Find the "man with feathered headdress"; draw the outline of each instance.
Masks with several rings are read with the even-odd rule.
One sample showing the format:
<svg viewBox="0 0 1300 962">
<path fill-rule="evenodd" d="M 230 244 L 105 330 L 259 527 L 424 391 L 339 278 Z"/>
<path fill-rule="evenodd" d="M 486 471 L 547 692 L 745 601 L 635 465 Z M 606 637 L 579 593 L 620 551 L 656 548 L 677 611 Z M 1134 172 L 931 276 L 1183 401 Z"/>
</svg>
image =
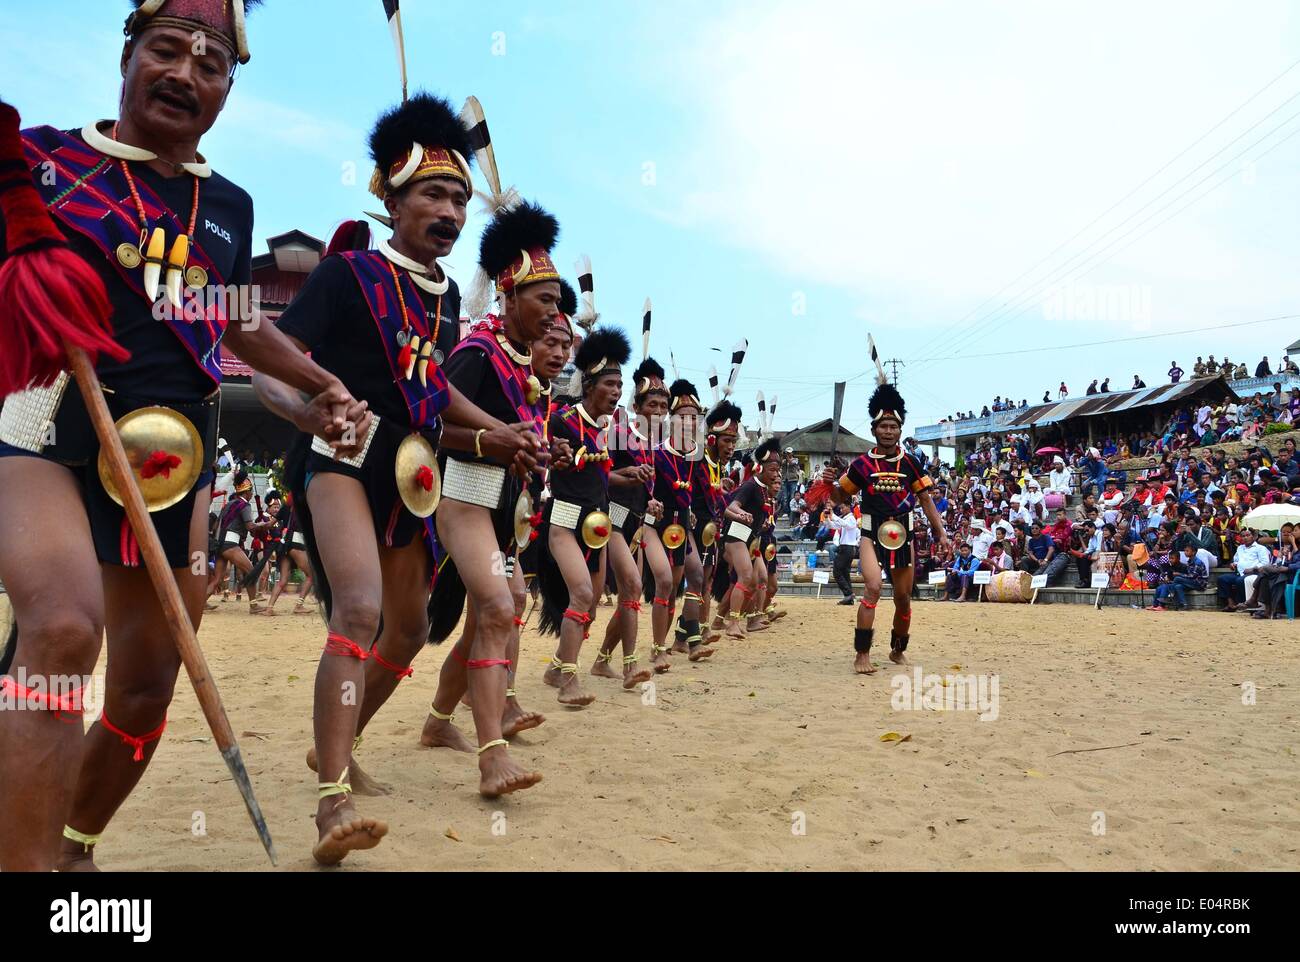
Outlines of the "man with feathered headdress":
<svg viewBox="0 0 1300 962">
<path fill-rule="evenodd" d="M 895 664 L 906 664 L 905 652 L 908 644 L 911 613 L 911 593 L 914 570 L 911 545 L 914 508 L 920 502 L 935 539 L 946 551 L 951 545 L 930 493 L 934 483 L 919 463 L 899 446 L 906 411 L 902 396 L 886 379 L 877 361 L 878 385 L 868 404 L 876 446 L 852 462 L 842 477 L 829 467 L 823 475 L 822 485 L 829 485 L 829 498 L 837 505 L 861 491 L 862 505 L 860 560 L 866 589 L 858 609 L 855 636 L 855 672 L 868 675 L 876 672 L 870 658 L 875 610 L 881 594 L 882 567 L 888 565 L 895 609 L 890 657 Z M 814 492 L 809 493 L 809 504 L 814 503 Z"/>
<path fill-rule="evenodd" d="M 421 92 L 381 115 L 369 138 L 375 169 L 369 186 L 386 210 L 375 217 L 392 228 L 392 237 L 369 249 L 368 232 L 352 221 L 336 232 L 330 251 L 276 325 L 368 405 L 367 417 L 355 429 L 363 437 L 360 454 L 336 459 L 323 438 L 305 436 L 291 457 L 288 471 L 330 628 L 318 671 L 318 690 L 335 692 L 344 684 L 354 684 L 362 698 L 347 704 L 332 696 L 316 704 L 316 743 L 308 764 L 320 773 L 316 861 L 333 865 L 354 849 L 374 846 L 387 826 L 357 814 L 350 793 L 374 789 L 352 756 L 355 739 L 404 677 L 428 637 L 430 586 L 437 563 L 432 519 L 441 491 L 437 453 L 439 446 L 486 452 L 510 461 L 536 444 L 533 437 L 482 411 L 449 382 L 443 368 L 458 341 L 460 294 L 437 260 L 450 254 L 463 226 L 473 189 L 468 158 L 474 155 L 468 130 L 444 99 Z M 294 423 L 302 422 L 302 400 L 286 386 L 259 376 L 254 385 L 267 407 Z M 374 644 L 379 610 L 389 613 Z"/>
<path fill-rule="evenodd" d="M 77 676 L 91 672 L 106 627 L 109 653 L 103 713 L 87 732 L 56 714 L 80 712 L 80 694 L 56 704 L 29 693 L 11 677 L 0 686 L 50 710 L 0 713 L 0 824 L 0 869 L 42 869 L 90 862 L 102 832 L 147 767 L 163 734 L 179 663 L 167 619 L 144 567 L 136 534 L 97 470 L 100 448 L 81 397 L 69 387 L 65 344 L 87 350 L 125 443 L 142 452 L 134 464 L 139 479 L 166 492 L 149 503 L 152 521 L 195 625 L 201 617 L 207 574 L 192 562 L 205 553 L 211 463 L 216 460 L 221 347 L 313 396 L 313 427 L 337 445 L 346 420 L 361 413 L 339 381 L 297 351 L 272 327 L 229 312 L 248 303 L 251 280 L 253 205 L 247 193 L 214 171 L 198 148 L 225 106 L 238 66 L 250 59 L 244 13 L 254 0 L 137 0 L 125 26 L 119 116 L 70 131 L 43 126 L 21 132 L 16 110 L 0 104 L 0 208 L 4 236 L 0 291 L 0 576 L 14 602 L 17 631 L 8 656 L 18 676 Z M 15 535 L 52 518 L 41 539 Z M 63 585 L 58 605 L 47 602 L 48 586 Z"/>
</svg>

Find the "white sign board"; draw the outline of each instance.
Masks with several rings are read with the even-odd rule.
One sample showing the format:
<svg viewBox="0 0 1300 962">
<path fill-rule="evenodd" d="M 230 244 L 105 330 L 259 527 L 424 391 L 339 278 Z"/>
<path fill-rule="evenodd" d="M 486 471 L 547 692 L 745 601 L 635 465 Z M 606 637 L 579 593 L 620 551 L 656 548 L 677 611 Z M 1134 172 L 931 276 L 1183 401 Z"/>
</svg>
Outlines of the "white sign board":
<svg viewBox="0 0 1300 962">
<path fill-rule="evenodd" d="M 1105 572 L 1094 572 L 1091 577 L 1091 587 L 1095 589 L 1107 588 L 1109 585 L 1109 574 Z"/>
<path fill-rule="evenodd" d="M 1048 587 L 1048 576 L 1045 574 L 1032 577 L 1031 588 L 1035 590 L 1046 588 Z"/>
<path fill-rule="evenodd" d="M 813 583 L 821 585 L 828 585 L 830 582 L 830 572 L 823 570 L 817 570 L 813 572 Z"/>
<path fill-rule="evenodd" d="M 986 585 L 990 583 L 993 576 L 993 572 L 985 570 L 974 572 L 973 581 L 973 585 Z"/>
<path fill-rule="evenodd" d="M 931 585 L 941 585 L 946 583 L 946 572 L 942 571 L 931 571 L 928 576 L 928 583 Z"/>
</svg>

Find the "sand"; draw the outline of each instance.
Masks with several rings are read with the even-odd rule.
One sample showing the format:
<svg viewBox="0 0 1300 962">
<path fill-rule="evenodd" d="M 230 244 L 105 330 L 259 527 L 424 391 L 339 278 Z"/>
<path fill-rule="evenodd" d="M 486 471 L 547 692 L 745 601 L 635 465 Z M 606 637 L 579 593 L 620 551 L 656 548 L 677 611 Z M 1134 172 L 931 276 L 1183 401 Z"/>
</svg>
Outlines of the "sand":
<svg viewBox="0 0 1300 962">
<path fill-rule="evenodd" d="M 984 721 L 968 710 L 896 710 L 891 704 L 892 665 L 869 679 L 851 674 L 851 610 L 809 598 L 789 598 L 790 617 L 743 643 L 722 643 L 712 661 L 692 666 L 680 657 L 649 698 L 600 678 L 588 680 L 600 699 L 586 711 L 563 710 L 539 679 L 552 643 L 527 630 L 518 685 L 524 705 L 548 713 L 545 726 L 517 737 L 513 753 L 546 775 L 538 788 L 493 802 L 479 798 L 474 758 L 416 743 L 446 650 L 428 649 L 369 730 L 358 757 L 371 774 L 393 786 L 390 797 L 358 800 L 364 811 L 389 820 L 392 832 L 378 849 L 351 856 L 340 870 L 585 869 L 900 869 L 1279 870 L 1300 868 L 1300 645 L 1296 625 L 1207 612 L 1163 613 L 1067 606 L 917 604 L 910 655 L 928 672 L 998 676 L 998 718 Z M 302 763 L 310 738 L 312 680 L 323 634 L 315 618 L 254 618 L 232 602 L 206 619 L 200 635 L 278 846 L 281 870 L 312 870 L 314 779 Z M 166 736 L 143 782 L 111 826 L 98 856 L 106 870 L 265 870 L 269 867 L 183 678 Z M 1255 687 L 1255 705 L 1243 705 L 1244 685 Z M 473 737 L 467 710 L 456 722 Z M 199 812 L 207 834 L 192 833 Z M 890 731 L 906 741 L 881 742 Z"/>
</svg>

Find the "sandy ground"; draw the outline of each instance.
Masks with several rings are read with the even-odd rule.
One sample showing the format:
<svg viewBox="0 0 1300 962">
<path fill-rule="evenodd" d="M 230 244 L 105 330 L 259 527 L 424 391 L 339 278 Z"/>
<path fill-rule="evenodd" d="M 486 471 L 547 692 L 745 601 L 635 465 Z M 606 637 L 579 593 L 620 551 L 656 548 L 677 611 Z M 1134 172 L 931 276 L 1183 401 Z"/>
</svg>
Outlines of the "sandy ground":
<svg viewBox="0 0 1300 962">
<path fill-rule="evenodd" d="M 369 730 L 358 758 L 370 773 L 393 786 L 390 797 L 359 800 L 364 811 L 389 820 L 392 832 L 378 849 L 349 857 L 342 870 L 553 869 L 982 869 L 1271 870 L 1300 868 L 1300 631 L 1293 622 L 1260 623 L 1217 613 L 1164 613 L 1068 606 L 917 604 L 910 655 L 925 671 L 998 677 L 997 719 L 981 720 L 970 710 L 901 710 L 891 706 L 892 665 L 869 679 L 851 674 L 851 610 L 820 600 L 789 598 L 790 617 L 743 643 L 723 643 L 713 660 L 695 667 L 680 658 L 652 693 L 625 693 L 612 681 L 589 679 L 600 700 L 584 711 L 562 710 L 539 680 L 552 643 L 526 631 L 518 686 L 525 706 L 546 711 L 547 724 L 516 739 L 514 755 L 546 775 L 538 788 L 493 802 L 479 798 L 473 756 L 419 748 L 417 738 L 445 651 L 429 649 Z M 302 763 L 310 738 L 312 680 L 323 633 L 312 617 L 255 618 L 233 603 L 207 618 L 200 634 L 278 846 L 281 870 L 312 869 L 314 778 Z M 110 828 L 98 858 L 105 869 L 263 870 L 269 867 L 184 679 L 162 745 L 144 781 Z M 201 811 L 207 835 L 190 831 Z M 472 737 L 468 711 L 456 720 Z M 1253 683 L 1256 704 L 1242 704 Z"/>
</svg>

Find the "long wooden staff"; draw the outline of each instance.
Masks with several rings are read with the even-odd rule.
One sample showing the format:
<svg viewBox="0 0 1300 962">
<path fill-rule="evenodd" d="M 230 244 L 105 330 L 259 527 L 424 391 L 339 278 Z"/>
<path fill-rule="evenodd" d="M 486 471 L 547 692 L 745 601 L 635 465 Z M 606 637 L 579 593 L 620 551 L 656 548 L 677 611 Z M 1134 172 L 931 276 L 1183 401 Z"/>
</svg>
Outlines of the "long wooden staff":
<svg viewBox="0 0 1300 962">
<path fill-rule="evenodd" d="M 205 718 L 244 801 L 259 837 L 273 865 L 277 862 L 274 845 L 255 795 L 234 734 L 216 686 L 196 637 L 192 622 L 183 604 L 180 592 L 128 461 L 115 425 L 100 389 L 98 379 L 86 352 L 77 346 L 67 345 L 68 360 L 108 464 L 113 481 L 123 501 L 127 516 L 143 554 L 145 564 L 164 612 L 174 641 L 189 676 Z"/>
</svg>

